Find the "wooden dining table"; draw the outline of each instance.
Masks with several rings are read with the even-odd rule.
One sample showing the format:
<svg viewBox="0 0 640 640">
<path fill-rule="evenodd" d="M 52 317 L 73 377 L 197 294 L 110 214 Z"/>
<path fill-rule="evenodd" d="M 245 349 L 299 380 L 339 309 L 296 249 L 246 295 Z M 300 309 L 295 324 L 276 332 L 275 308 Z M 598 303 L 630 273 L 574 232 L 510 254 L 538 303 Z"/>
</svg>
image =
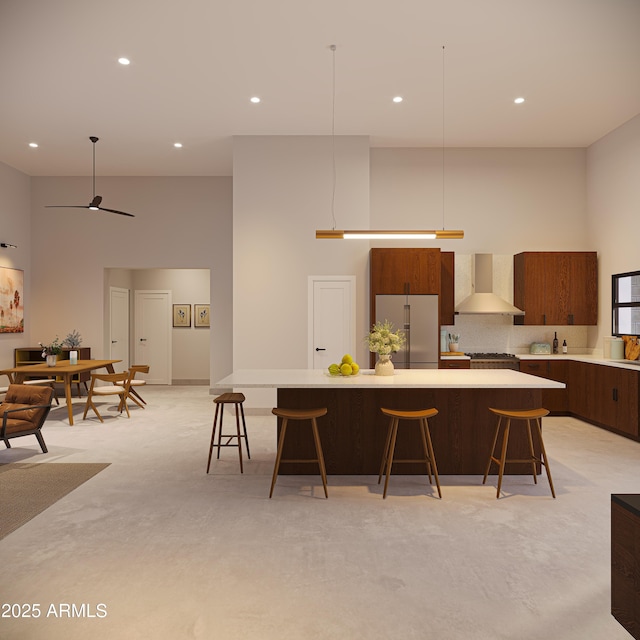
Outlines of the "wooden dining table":
<svg viewBox="0 0 640 640">
<path fill-rule="evenodd" d="M 72 400 L 71 391 L 72 379 L 76 375 L 104 368 L 110 373 L 115 373 L 113 365 L 122 360 L 80 360 L 75 364 L 70 364 L 69 360 L 59 360 L 54 367 L 49 366 L 45 363 L 40 364 L 20 366 L 7 369 L 3 369 L 0 373 L 8 375 L 11 381 L 17 384 L 21 383 L 27 378 L 35 376 L 54 377 L 62 380 L 64 385 L 69 421 L 70 426 L 74 424 L 73 419 Z"/>
</svg>

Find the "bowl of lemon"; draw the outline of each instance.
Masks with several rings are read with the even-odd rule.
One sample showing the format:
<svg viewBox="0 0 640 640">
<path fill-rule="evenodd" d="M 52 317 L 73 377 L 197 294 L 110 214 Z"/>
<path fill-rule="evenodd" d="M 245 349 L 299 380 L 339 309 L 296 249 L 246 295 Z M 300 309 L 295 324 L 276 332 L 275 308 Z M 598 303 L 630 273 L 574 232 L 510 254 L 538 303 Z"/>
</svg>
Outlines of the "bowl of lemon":
<svg viewBox="0 0 640 640">
<path fill-rule="evenodd" d="M 340 364 L 331 364 L 328 368 L 329 375 L 334 376 L 354 376 L 359 374 L 360 367 L 353 359 L 351 355 L 345 354 L 342 358 Z"/>
</svg>

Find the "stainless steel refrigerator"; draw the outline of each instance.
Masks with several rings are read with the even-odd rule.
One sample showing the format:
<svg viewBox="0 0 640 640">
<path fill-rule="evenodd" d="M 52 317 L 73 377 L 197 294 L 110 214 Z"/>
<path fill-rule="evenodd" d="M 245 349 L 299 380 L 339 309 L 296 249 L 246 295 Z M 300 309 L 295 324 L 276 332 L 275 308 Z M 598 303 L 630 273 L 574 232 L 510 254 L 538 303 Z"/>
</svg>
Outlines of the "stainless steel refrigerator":
<svg viewBox="0 0 640 640">
<path fill-rule="evenodd" d="M 440 341 L 438 295 L 376 295 L 376 322 L 383 322 L 387 320 L 393 323 L 395 329 L 402 329 L 406 336 L 405 347 L 400 351 L 392 355 L 392 359 L 395 367 L 400 369 L 409 368 L 438 368 L 438 360 Z"/>
</svg>

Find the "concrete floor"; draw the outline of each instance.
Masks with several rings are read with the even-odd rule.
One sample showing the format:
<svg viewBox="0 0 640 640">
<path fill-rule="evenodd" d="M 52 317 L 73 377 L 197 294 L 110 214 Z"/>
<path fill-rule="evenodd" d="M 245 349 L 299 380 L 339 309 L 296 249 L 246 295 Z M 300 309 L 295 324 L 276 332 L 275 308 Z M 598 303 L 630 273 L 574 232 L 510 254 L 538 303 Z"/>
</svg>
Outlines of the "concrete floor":
<svg viewBox="0 0 640 640">
<path fill-rule="evenodd" d="M 65 424 L 66 409 L 55 408 L 43 431 L 50 453 L 42 455 L 33 438 L 16 439 L 12 450 L 0 450 L 0 462 L 108 462 L 112 465 L 0 542 L 0 604 L 40 604 L 40 618 L 0 617 L 0 637 L 7 640 L 108 639 L 306 640 L 329 639 L 539 640 L 623 640 L 630 637 L 610 614 L 610 493 L 639 493 L 640 445 L 571 418 L 546 418 L 543 427 L 558 499 L 552 500 L 544 475 L 535 486 L 530 477 L 512 476 L 504 479 L 505 498 L 495 500 L 495 476 L 487 487 L 475 476 L 441 476 L 443 499 L 439 501 L 423 477 L 393 476 L 384 502 L 376 477 L 329 477 L 329 500 L 324 499 L 319 476 L 282 476 L 271 501 L 268 497 L 275 447 L 275 419 L 271 416 L 247 416 L 252 457 L 240 476 L 235 449 L 226 449 L 207 476 L 205 472 L 214 406 L 206 387 L 145 387 L 148 409 L 132 409 L 132 418 L 118 417 L 112 402 L 104 426 L 95 419 L 81 421 L 84 400 L 75 400 L 76 426 Z M 75 604 L 85 617 L 69 617 L 60 605 Z"/>
</svg>

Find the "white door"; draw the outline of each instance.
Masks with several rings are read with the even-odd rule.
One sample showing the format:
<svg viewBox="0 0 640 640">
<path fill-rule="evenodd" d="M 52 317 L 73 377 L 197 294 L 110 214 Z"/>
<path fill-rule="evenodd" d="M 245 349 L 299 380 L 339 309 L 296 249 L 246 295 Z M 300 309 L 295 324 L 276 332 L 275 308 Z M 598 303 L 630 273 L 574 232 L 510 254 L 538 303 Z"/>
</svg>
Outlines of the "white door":
<svg viewBox="0 0 640 640">
<path fill-rule="evenodd" d="M 115 371 L 123 371 L 129 368 L 130 364 L 129 357 L 129 342 L 130 338 L 129 329 L 129 290 L 115 287 L 110 287 L 110 344 L 109 359 L 117 359 L 122 361 L 114 365 Z"/>
<path fill-rule="evenodd" d="M 171 384 L 172 379 L 171 334 L 172 328 L 171 299 L 171 291 L 162 291 L 140 290 L 135 292 L 135 309 L 134 313 L 135 321 L 135 364 L 149 365 L 150 369 L 146 380 L 148 384 Z"/>
<path fill-rule="evenodd" d="M 355 358 L 355 276 L 309 276 L 309 341 L 308 368 L 325 369 L 332 363 L 339 363 L 343 355 L 350 352 Z"/>
</svg>

